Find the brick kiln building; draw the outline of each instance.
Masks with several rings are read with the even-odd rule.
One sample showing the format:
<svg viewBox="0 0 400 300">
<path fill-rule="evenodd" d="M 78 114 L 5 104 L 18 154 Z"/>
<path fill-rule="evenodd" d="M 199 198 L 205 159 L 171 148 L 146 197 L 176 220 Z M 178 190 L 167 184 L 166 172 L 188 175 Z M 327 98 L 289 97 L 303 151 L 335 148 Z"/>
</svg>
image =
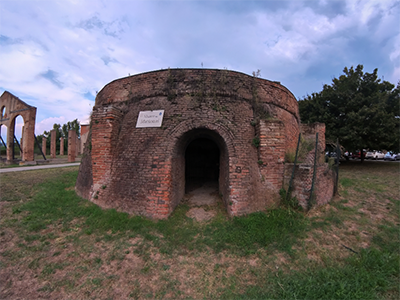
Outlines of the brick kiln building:
<svg viewBox="0 0 400 300">
<path fill-rule="evenodd" d="M 279 200 L 279 191 L 285 184 L 285 153 L 294 153 L 301 126 L 297 101 L 290 91 L 279 83 L 227 70 L 195 69 L 169 69 L 140 74 L 116 80 L 108 84 L 98 93 L 92 114 L 90 131 L 76 186 L 77 193 L 104 208 L 112 208 L 157 219 L 168 217 L 184 196 L 187 185 L 194 181 L 218 181 L 218 189 L 229 215 L 241 215 L 274 206 Z M 328 201 L 333 193 L 330 176 L 318 190 L 323 203 Z M 148 122 L 155 112 L 159 115 L 157 127 L 140 127 L 140 122 Z M 311 127 L 312 133 L 320 131 L 320 141 L 324 144 L 324 125 Z M 147 112 L 147 119 L 138 120 L 139 112 Z M 301 187 L 295 187 L 295 194 L 302 200 Z M 326 169 L 325 165 L 318 164 L 320 169 Z"/>
</svg>

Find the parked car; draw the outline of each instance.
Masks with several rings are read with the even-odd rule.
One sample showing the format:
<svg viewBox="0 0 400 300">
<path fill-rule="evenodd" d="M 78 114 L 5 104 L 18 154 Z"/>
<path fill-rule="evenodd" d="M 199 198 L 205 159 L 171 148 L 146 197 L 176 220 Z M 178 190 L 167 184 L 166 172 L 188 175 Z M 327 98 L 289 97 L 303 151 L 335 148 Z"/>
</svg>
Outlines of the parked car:
<svg viewBox="0 0 400 300">
<path fill-rule="evenodd" d="M 338 158 L 337 157 L 337 153 L 332 151 L 333 152 L 329 152 L 329 151 L 325 153 L 325 161 L 328 162 L 329 160 L 329 158 L 334 158 L 335 160 L 335 164 L 338 164 L 339 162 Z"/>
<path fill-rule="evenodd" d="M 387 152 L 384 157 L 384 160 L 389 160 L 393 161 L 396 160 L 397 156 L 397 155 L 390 152 Z"/>
<path fill-rule="evenodd" d="M 361 159 L 361 151 L 358 150 L 358 151 L 353 152 L 352 154 L 352 158 L 355 159 Z M 364 151 L 366 150 L 362 151 L 363 156 L 365 159 L 366 152 Z"/>
<path fill-rule="evenodd" d="M 366 153 L 365 158 L 366 159 L 384 159 L 384 155 L 385 156 L 382 152 L 378 151 L 370 151 Z"/>
</svg>

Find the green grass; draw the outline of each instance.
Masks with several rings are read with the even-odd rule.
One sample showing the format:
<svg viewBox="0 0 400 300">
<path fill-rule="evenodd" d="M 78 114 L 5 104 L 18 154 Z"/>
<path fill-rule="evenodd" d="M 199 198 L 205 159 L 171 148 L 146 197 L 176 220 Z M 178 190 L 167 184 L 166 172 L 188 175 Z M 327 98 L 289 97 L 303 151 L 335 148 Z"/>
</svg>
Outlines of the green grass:
<svg viewBox="0 0 400 300">
<path fill-rule="evenodd" d="M 72 172 L 38 185 L 36 194 L 32 200 L 21 205 L 14 209 L 16 214 L 26 212 L 26 216 L 22 218 L 21 223 L 31 234 L 24 239 L 30 241 L 41 238 L 36 232 L 46 229 L 49 225 L 62 223 L 66 231 L 70 228 L 70 224 L 74 219 L 81 218 L 85 219 L 84 225 L 80 228 L 81 233 L 103 235 L 104 240 L 113 239 L 112 235 L 104 234 L 109 231 L 114 234 L 128 231 L 134 234 L 143 236 L 146 240 L 152 242 L 159 247 L 161 252 L 171 254 L 179 250 L 204 250 L 206 246 L 218 252 L 227 250 L 240 255 L 255 254 L 260 247 L 292 252 L 292 246 L 304 233 L 308 228 L 306 218 L 299 212 L 282 208 L 273 210 L 266 213 L 262 212 L 255 213 L 242 217 L 236 217 L 230 220 L 218 219 L 205 226 L 201 226 L 185 215 L 188 209 L 185 205 L 179 206 L 169 219 L 156 222 L 137 216 L 132 217 L 125 213 L 118 212 L 114 209 L 104 210 L 93 204 L 77 196 L 73 190 L 67 190 L 76 180 L 77 172 Z M 116 234 L 114 238 L 120 238 Z"/>
<path fill-rule="evenodd" d="M 398 256 L 391 255 L 387 253 L 382 253 L 375 249 L 362 250 L 359 255 L 350 257 L 346 261 L 344 266 L 337 266 L 333 263 L 326 267 L 313 269 L 309 269 L 303 272 L 293 271 L 289 273 L 279 272 L 272 274 L 266 278 L 267 285 L 263 286 L 255 286 L 248 288 L 244 294 L 240 295 L 229 295 L 229 292 L 222 298 L 231 299 L 323 299 L 329 300 L 336 299 L 340 300 L 347 299 L 379 299 L 387 291 L 399 293 L 400 260 Z"/>
<path fill-rule="evenodd" d="M 379 228 L 379 234 L 375 235 L 372 240 L 375 245 L 384 252 L 389 253 L 395 253 L 399 250 L 400 232 L 400 225 L 386 224 L 388 225 L 381 225 L 377 228 Z"/>
<path fill-rule="evenodd" d="M 303 271 L 292 271 L 288 273 L 280 271 L 273 274 L 268 274 L 264 281 L 268 281 L 268 285 L 260 285 L 248 287 L 245 293 L 233 296 L 239 299 L 347 299 L 381 299 L 382 295 L 385 291 L 393 291 L 393 296 L 398 295 L 399 255 L 399 228 L 389 227 L 384 227 L 380 236 L 374 236 L 374 247 L 366 249 L 362 249 L 360 253 L 352 255 L 346 259 L 341 265 L 337 265 L 334 261 L 328 261 L 327 265 L 307 269 Z M 224 298 L 229 298 L 234 295 L 229 291 Z M 384 237 L 386 243 L 382 243 L 382 236 Z"/>
<path fill-rule="evenodd" d="M 340 179 L 340 184 L 344 187 L 349 187 L 354 185 L 355 184 L 355 180 L 348 178 L 345 177 Z"/>
<path fill-rule="evenodd" d="M 77 175 L 77 167 L 54 171 L 38 171 L 22 172 L 18 175 L 1 175 L 3 211 L 0 226 L 0 246 L 0 266 L 4 272 L 11 268 L 9 280 L 0 284 L 11 288 L 18 274 L 33 274 L 38 282 L 37 291 L 49 295 L 63 291 L 66 298 L 104 298 L 124 282 L 126 291 L 118 297 L 135 299 L 152 298 L 284 299 L 397 299 L 399 295 L 399 248 L 400 242 L 398 186 L 399 170 L 394 164 L 367 165 L 341 165 L 339 195 L 331 204 L 306 213 L 283 207 L 265 212 L 258 212 L 241 217 L 227 218 L 222 206 L 217 209 L 217 215 L 209 223 L 199 223 L 186 216 L 190 207 L 180 204 L 168 220 L 155 221 L 111 210 L 103 210 L 89 201 L 77 197 L 73 189 Z"/>
<path fill-rule="evenodd" d="M 277 249 L 292 254 L 292 247 L 299 237 L 303 236 L 308 229 L 308 225 L 307 221 L 301 213 L 291 210 L 279 208 L 266 213 L 262 212 L 254 213 L 244 217 L 234 217 L 231 221 L 222 223 L 214 222 L 207 226 L 203 234 L 204 238 L 203 242 L 217 251 L 228 250 L 240 255 L 255 254 L 260 248 Z"/>
</svg>

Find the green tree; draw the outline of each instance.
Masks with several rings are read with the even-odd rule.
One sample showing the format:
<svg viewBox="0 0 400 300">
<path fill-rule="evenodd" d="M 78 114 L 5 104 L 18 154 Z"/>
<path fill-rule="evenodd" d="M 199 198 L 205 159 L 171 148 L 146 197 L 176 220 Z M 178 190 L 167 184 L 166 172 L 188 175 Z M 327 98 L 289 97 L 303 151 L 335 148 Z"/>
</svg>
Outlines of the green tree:
<svg viewBox="0 0 400 300">
<path fill-rule="evenodd" d="M 65 125 L 64 123 L 60 128 L 61 134 L 65 139 L 64 138 L 64 143 L 65 149 L 67 149 L 68 141 L 68 134 L 70 130 L 75 130 L 78 138 L 79 136 L 80 138 L 80 124 L 78 120 L 79 119 L 76 119 L 72 121 L 68 121 Z"/>
<path fill-rule="evenodd" d="M 79 119 L 76 119 L 72 121 L 69 121 L 61 126 L 60 124 L 53 124 L 53 129 L 56 130 L 56 147 L 58 154 L 59 148 L 60 150 L 60 138 L 64 136 L 64 148 L 66 151 L 68 144 L 68 136 L 69 130 L 75 130 L 76 132 L 78 137 L 80 137 L 80 124 L 78 120 Z M 49 131 L 44 131 L 43 134 L 37 136 L 38 141 L 41 145 L 42 143 L 43 137 L 47 137 L 46 146 L 48 148 L 50 148 L 51 140 L 51 132 Z"/>
<path fill-rule="evenodd" d="M 326 126 L 326 142 L 334 142 L 338 138 L 345 148 L 352 151 L 366 149 L 382 149 L 399 151 L 400 120 L 399 97 L 399 82 L 396 88 L 391 82 L 379 80 L 377 68 L 371 73 L 364 73 L 362 64 L 354 68 L 343 68 L 344 75 L 333 79 L 331 85 L 324 85 L 322 92 L 311 94 L 299 101 L 300 116 L 303 123 L 323 122 Z"/>
<path fill-rule="evenodd" d="M 75 119 L 75 120 L 67 122 L 67 123 L 63 125 L 61 129 L 62 131 L 63 137 L 67 138 L 69 130 L 75 130 L 77 134 L 77 137 L 80 137 L 80 124 L 78 120 L 79 119 Z"/>
</svg>

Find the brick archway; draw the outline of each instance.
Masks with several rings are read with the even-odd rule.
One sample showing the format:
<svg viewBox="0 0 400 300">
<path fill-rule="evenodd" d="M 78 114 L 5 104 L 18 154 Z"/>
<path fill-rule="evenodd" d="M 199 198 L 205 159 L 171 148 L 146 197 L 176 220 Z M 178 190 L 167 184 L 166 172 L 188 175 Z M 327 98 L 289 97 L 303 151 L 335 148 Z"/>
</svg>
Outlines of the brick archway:
<svg viewBox="0 0 400 300">
<path fill-rule="evenodd" d="M 6 106 L 4 104 L 1 108 L 0 113 L 1 119 L 6 118 L 7 116 Z"/>
<path fill-rule="evenodd" d="M 201 139 L 205 139 L 208 140 L 218 148 L 218 178 L 215 179 L 218 181 L 218 190 L 221 195 L 226 206 L 229 201 L 229 165 L 230 153 L 234 152 L 233 149 L 229 149 L 228 144 L 224 138 L 219 132 L 222 132 L 220 127 L 219 131 L 210 129 L 205 127 L 192 128 L 188 130 L 179 137 L 172 152 L 171 175 L 172 181 L 171 206 L 173 210 L 176 207 L 184 196 L 187 180 L 187 149 L 190 144 Z"/>
<path fill-rule="evenodd" d="M 0 105 L 1 109 L 0 122 L 0 126 L 4 124 L 7 128 L 7 162 L 11 163 L 13 161 L 14 151 L 14 142 L 15 120 L 18 116 L 21 116 L 24 122 L 23 139 L 23 161 L 34 161 L 34 137 L 36 113 L 36 108 L 25 103 L 17 97 L 6 91 L 0 96 Z"/>
</svg>

